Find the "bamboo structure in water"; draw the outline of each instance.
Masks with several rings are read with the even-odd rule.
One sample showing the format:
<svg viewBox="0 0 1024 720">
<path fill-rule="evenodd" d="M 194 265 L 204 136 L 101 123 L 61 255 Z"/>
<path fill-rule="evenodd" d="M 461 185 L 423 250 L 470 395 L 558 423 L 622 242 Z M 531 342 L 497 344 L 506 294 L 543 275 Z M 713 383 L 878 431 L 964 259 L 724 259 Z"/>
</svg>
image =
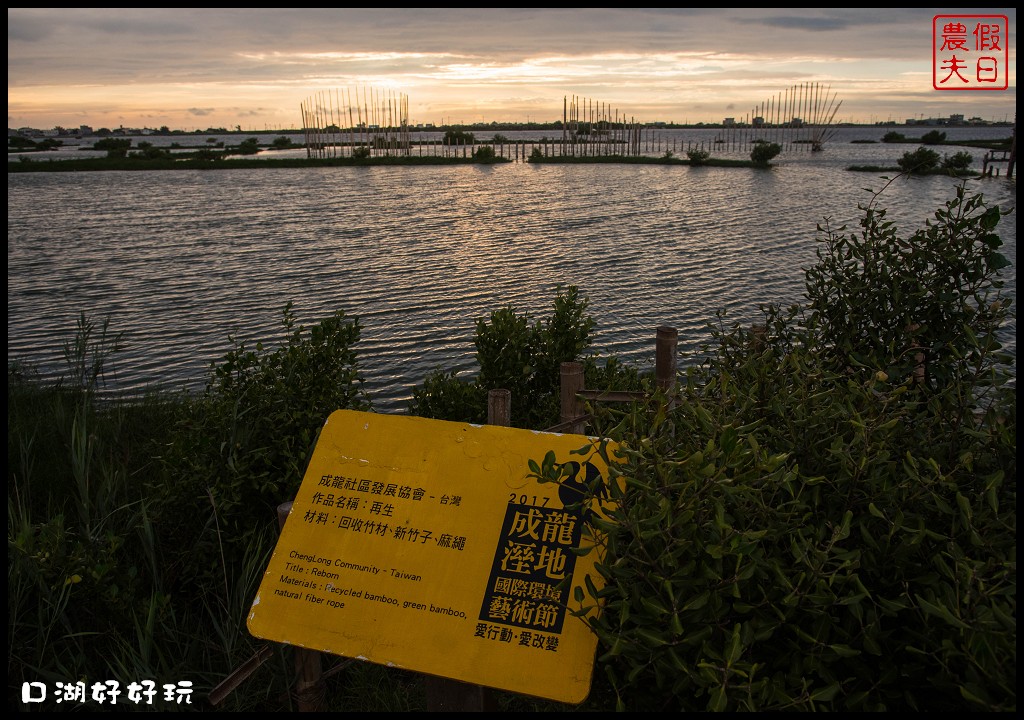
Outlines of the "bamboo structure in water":
<svg viewBox="0 0 1024 720">
<path fill-rule="evenodd" d="M 560 138 L 545 138 L 527 143 L 545 156 L 591 157 L 604 156 L 637 156 L 697 151 L 715 154 L 723 151 L 748 153 L 757 142 L 777 143 L 782 151 L 819 150 L 834 133 L 833 123 L 841 105 L 831 88 L 812 82 L 794 85 L 755 105 L 750 112 L 737 119 L 729 118 L 712 143 L 681 143 L 675 134 L 666 136 L 659 126 L 643 123 L 606 103 L 576 96 L 564 96 Z M 442 154 L 446 157 L 468 157 L 476 151 L 473 135 L 439 141 L 412 142 L 408 97 L 390 90 L 362 87 L 353 89 L 320 91 L 300 104 L 308 158 L 403 156 L 430 154 Z M 528 147 L 520 142 L 512 148 L 516 161 L 526 158 Z"/>
<path fill-rule="evenodd" d="M 589 99 L 564 96 L 563 102 L 562 137 L 560 147 L 553 148 L 559 155 L 574 156 L 640 155 L 643 127 L 634 117 L 627 120 L 624 112 L 621 117 L 618 110 L 603 102 L 596 103 Z"/>
<path fill-rule="evenodd" d="M 355 152 L 365 152 L 369 156 L 409 156 L 411 152 L 408 97 L 403 94 L 363 87 L 350 91 L 320 91 L 300 104 L 304 137 L 308 158 L 352 157 Z"/>
<path fill-rule="evenodd" d="M 760 141 L 776 143 L 785 151 L 805 149 L 817 151 L 822 149 L 826 141 L 835 134 L 834 120 L 843 101 L 837 101 L 837 93 L 833 93 L 830 86 L 824 87 L 819 83 L 811 82 L 792 86 L 754 107 L 740 121 L 727 126 L 715 141 L 719 145 L 725 145 L 727 150 L 743 150 Z"/>
</svg>

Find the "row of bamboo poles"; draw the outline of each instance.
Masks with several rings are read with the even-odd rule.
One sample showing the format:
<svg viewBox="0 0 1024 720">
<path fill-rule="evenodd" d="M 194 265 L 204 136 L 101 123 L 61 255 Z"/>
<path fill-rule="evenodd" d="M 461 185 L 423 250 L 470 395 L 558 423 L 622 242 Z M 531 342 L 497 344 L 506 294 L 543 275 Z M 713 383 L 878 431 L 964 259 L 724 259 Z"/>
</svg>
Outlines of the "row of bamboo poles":
<svg viewBox="0 0 1024 720">
<path fill-rule="evenodd" d="M 381 91 L 371 88 L 357 88 L 354 93 L 348 91 L 322 91 L 300 104 L 307 155 L 312 158 L 344 157 L 346 147 L 350 153 L 356 147 L 367 147 L 375 154 L 407 154 L 411 144 L 408 117 L 408 96 L 390 91 Z"/>
<path fill-rule="evenodd" d="M 837 94 L 831 92 L 831 86 L 824 87 L 819 83 L 810 82 L 792 86 L 756 106 L 741 118 L 726 126 L 716 139 L 716 144 L 725 145 L 725 149 L 741 149 L 753 142 L 761 141 L 778 144 L 785 151 L 800 149 L 821 150 L 824 144 L 834 133 L 833 122 L 843 101 L 836 102 Z"/>
<path fill-rule="evenodd" d="M 517 141 L 502 140 L 477 141 L 469 134 L 454 133 L 444 140 L 413 140 L 408 117 L 409 107 L 407 95 L 367 88 L 341 91 L 322 91 L 300 104 L 307 155 L 311 158 L 351 157 L 358 154 L 369 156 L 401 156 L 470 157 L 481 146 L 492 146 L 497 156 L 523 161 L 537 148 L 544 157 L 637 156 L 698 150 L 709 152 L 747 152 L 754 142 L 778 143 L 784 151 L 804 149 L 820 150 L 833 131 L 832 124 L 841 104 L 830 90 L 815 82 L 795 85 L 761 103 L 739 119 L 726 124 L 711 143 L 684 143 L 664 129 L 643 124 L 605 103 L 574 96 L 564 98 L 560 138 Z"/>
</svg>

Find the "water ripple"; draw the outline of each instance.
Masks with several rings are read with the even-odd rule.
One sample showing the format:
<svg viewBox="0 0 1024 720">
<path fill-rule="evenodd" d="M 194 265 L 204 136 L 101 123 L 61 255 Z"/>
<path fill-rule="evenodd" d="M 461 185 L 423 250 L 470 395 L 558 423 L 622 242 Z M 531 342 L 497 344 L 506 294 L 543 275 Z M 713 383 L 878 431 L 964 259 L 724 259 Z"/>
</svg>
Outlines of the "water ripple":
<svg viewBox="0 0 1024 720">
<path fill-rule="evenodd" d="M 8 359 L 31 362 L 51 376 L 63 371 L 62 343 L 72 335 L 80 312 L 96 320 L 109 316 L 112 331 L 124 333 L 126 350 L 117 357 L 112 387 L 131 392 L 152 386 L 201 388 L 211 365 L 230 349 L 229 339 L 273 344 L 284 339 L 280 310 L 291 301 L 299 321 L 308 325 L 340 310 L 360 321 L 359 362 L 376 409 L 400 412 L 415 386 L 433 369 L 475 371 L 474 322 L 507 305 L 538 319 L 548 313 L 558 288 L 574 283 L 588 299 L 595 322 L 593 351 L 651 366 L 657 326 L 676 326 L 684 362 L 709 338 L 707 325 L 721 309 L 737 322 L 755 322 L 761 304 L 799 302 L 803 293 L 803 268 L 814 264 L 818 222 L 857 224 L 857 204 L 871 200 L 862 187 L 882 181 L 843 169 L 863 147 L 876 154 L 896 150 L 845 144 L 813 162 L 802 156 L 766 172 L 730 168 L 594 165 L 334 168 L 212 171 L 8 174 Z M 894 221 L 920 224 L 953 193 L 950 178 L 921 178 L 891 185 L 883 195 Z M 1015 181 L 979 182 L 991 204 L 1015 204 Z M 1000 223 L 1005 253 L 1015 265 L 1015 214 Z M 1008 330 L 1007 344 L 1015 353 L 1015 321 Z M 1008 277 L 1007 293 L 1015 296 L 1015 277 Z"/>
</svg>

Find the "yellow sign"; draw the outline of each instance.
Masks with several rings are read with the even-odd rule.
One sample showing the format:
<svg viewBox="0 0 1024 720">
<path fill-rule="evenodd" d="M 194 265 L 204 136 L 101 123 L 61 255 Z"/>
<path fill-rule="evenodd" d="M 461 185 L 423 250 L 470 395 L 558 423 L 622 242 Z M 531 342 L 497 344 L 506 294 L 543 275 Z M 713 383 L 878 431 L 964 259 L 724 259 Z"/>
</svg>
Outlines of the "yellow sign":
<svg viewBox="0 0 1024 720">
<path fill-rule="evenodd" d="M 580 515 L 566 510 L 580 484 L 607 477 L 607 468 L 597 454 L 570 454 L 590 444 L 588 437 L 343 410 L 333 412 L 325 425 L 248 617 L 248 629 L 257 637 L 385 665 L 569 703 L 581 703 L 589 693 L 597 640 L 584 622 L 567 611 L 574 589 L 588 573 L 596 586 L 602 584 L 592 565 L 600 559 L 599 549 L 579 557 L 572 549 L 589 545 Z M 528 476 L 530 459 L 539 463 L 549 451 L 576 472 L 566 484 L 540 483 Z"/>
</svg>

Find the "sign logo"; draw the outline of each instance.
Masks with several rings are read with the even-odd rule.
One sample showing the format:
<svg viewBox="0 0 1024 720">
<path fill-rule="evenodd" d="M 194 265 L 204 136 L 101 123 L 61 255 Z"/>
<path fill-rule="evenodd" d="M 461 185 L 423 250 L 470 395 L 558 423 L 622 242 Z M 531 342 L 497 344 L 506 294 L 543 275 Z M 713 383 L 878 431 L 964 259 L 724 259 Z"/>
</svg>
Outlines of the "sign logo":
<svg viewBox="0 0 1024 720">
<path fill-rule="evenodd" d="M 1004 15 L 936 15 L 933 19 L 933 87 L 937 90 L 1006 90 L 1008 86 L 1009 60 L 1008 45 L 1008 18 Z"/>
</svg>

